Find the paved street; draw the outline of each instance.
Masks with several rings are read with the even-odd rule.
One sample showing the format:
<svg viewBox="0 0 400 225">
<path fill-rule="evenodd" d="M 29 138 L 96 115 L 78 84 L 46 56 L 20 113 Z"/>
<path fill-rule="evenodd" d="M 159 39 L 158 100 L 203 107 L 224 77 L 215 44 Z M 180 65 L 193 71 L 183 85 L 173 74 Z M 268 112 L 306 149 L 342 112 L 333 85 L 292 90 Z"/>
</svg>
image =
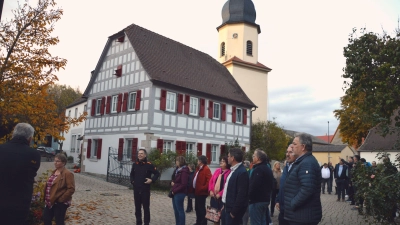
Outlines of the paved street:
<svg viewBox="0 0 400 225">
<path fill-rule="evenodd" d="M 107 224 L 120 225 L 135 224 L 133 193 L 126 187 L 106 182 L 102 179 L 81 174 L 75 174 L 76 191 L 73 197 L 72 204 L 67 213 L 68 217 L 66 225 L 81 224 Z M 351 206 L 345 202 L 336 202 L 336 195 L 322 194 L 323 218 L 320 225 L 341 224 L 370 224 L 361 216 L 359 216 L 357 210 L 350 210 Z M 171 199 L 167 197 L 167 193 L 157 192 L 152 192 L 151 201 L 151 224 L 156 225 L 173 224 L 175 223 Z M 54 168 L 53 162 L 42 162 L 38 175 L 45 171 Z M 195 223 L 195 212 L 186 213 L 186 224 L 191 225 Z M 273 225 L 278 225 L 277 216 L 277 210 L 273 219 Z"/>
</svg>

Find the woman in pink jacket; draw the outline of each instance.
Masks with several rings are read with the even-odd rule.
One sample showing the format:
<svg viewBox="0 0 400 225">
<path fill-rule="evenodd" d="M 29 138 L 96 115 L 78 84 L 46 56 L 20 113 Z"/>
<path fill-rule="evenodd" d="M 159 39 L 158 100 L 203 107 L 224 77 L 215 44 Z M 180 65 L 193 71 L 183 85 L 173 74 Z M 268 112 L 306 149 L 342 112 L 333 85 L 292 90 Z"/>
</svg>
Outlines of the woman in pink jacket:
<svg viewBox="0 0 400 225">
<path fill-rule="evenodd" d="M 211 207 L 221 209 L 223 205 L 222 204 L 222 198 L 223 192 L 227 177 L 231 171 L 230 170 L 230 165 L 228 164 L 228 160 L 227 156 L 225 156 L 221 158 L 220 163 L 220 168 L 216 169 L 216 170 L 210 180 L 209 185 L 209 191 L 211 199 L 210 202 Z M 220 223 L 214 223 L 214 225 L 215 225 Z"/>
</svg>

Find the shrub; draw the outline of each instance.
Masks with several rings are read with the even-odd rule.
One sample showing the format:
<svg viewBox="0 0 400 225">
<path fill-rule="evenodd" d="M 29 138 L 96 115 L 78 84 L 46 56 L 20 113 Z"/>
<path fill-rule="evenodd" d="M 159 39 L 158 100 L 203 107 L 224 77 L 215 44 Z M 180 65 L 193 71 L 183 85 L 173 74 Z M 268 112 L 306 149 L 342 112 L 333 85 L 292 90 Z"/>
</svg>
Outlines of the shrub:
<svg viewBox="0 0 400 225">
<path fill-rule="evenodd" d="M 44 208 L 45 205 L 44 200 L 45 196 L 45 192 L 44 188 L 45 188 L 48 177 L 52 170 L 48 170 L 42 174 L 34 184 L 34 189 L 33 191 L 31 204 L 30 211 L 28 217 L 28 224 L 34 225 L 38 225 L 42 223 L 42 215 Z"/>
</svg>

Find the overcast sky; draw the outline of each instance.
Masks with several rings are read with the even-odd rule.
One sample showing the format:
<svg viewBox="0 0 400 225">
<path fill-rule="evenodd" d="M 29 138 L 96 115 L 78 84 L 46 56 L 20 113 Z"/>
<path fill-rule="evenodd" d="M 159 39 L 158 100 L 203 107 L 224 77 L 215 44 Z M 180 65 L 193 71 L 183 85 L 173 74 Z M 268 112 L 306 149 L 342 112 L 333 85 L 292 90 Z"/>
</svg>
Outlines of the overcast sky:
<svg viewBox="0 0 400 225">
<path fill-rule="evenodd" d="M 269 120 L 273 120 L 286 129 L 305 132 L 315 135 L 327 135 L 329 122 L 329 132 L 331 136 L 339 125 L 333 114 L 333 110 L 340 108 L 340 97 L 343 96 L 342 85 L 344 80 L 341 76 L 344 65 L 343 48 L 348 44 L 348 36 L 354 27 L 359 28 L 365 27 L 369 30 L 380 33 L 384 30 L 391 32 L 397 27 L 397 22 L 400 15 L 400 0 L 338 0 L 334 1 L 306 0 L 301 1 L 295 0 L 278 1 L 266 0 L 253 0 L 257 14 L 256 22 L 261 28 L 259 39 L 259 62 L 273 69 L 269 74 Z M 68 63 L 65 70 L 57 73 L 60 84 L 66 84 L 84 91 L 89 81 L 91 71 L 95 68 L 108 37 L 133 23 L 211 55 L 215 58 L 218 51 L 218 34 L 216 27 L 222 24 L 221 10 L 226 0 L 204 0 L 200 1 L 188 0 L 116 0 L 110 1 L 88 0 L 75 1 L 67 0 L 55 0 L 64 11 L 64 15 L 56 25 L 55 35 L 59 36 L 60 43 L 51 49 L 52 54 L 67 59 Z M 12 8 L 16 8 L 16 0 L 5 0 L 2 20 L 10 17 Z M 32 5 L 36 0 L 30 0 Z"/>
</svg>

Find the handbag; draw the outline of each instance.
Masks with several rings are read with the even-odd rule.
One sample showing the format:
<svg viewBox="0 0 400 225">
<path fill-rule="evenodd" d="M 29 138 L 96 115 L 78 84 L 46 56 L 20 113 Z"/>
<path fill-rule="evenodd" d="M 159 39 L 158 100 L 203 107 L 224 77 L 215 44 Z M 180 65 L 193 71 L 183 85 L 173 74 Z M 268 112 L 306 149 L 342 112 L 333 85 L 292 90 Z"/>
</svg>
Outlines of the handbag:
<svg viewBox="0 0 400 225">
<path fill-rule="evenodd" d="M 219 208 L 210 207 L 212 206 L 207 206 L 206 210 L 206 214 L 205 218 L 210 221 L 213 222 L 218 223 L 220 220 L 221 214 L 221 210 L 217 209 Z"/>
<path fill-rule="evenodd" d="M 168 194 L 169 199 L 170 198 L 173 198 L 174 197 L 174 193 L 173 195 L 172 190 L 170 190 Z"/>
</svg>

